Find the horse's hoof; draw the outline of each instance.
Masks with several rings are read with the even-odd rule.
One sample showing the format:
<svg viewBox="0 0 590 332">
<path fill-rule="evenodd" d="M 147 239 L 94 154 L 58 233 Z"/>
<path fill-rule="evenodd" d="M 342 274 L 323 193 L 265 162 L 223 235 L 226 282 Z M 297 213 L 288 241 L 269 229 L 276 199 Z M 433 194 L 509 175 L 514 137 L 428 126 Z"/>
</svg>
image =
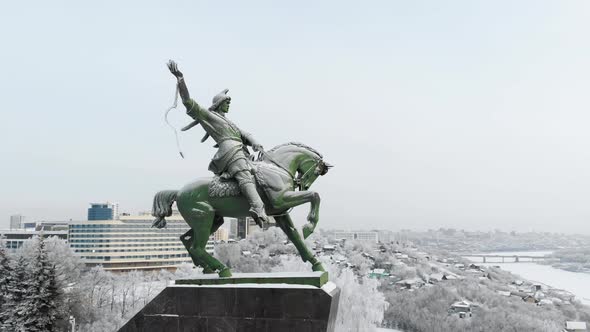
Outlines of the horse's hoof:
<svg viewBox="0 0 590 332">
<path fill-rule="evenodd" d="M 325 272 L 325 270 L 323 266 L 320 262 L 317 262 L 312 265 L 312 270 L 315 271 L 320 271 Z"/>
<path fill-rule="evenodd" d="M 311 224 L 307 224 L 303 226 L 303 235 L 304 239 L 305 239 L 310 236 L 313 232 L 314 230 L 314 226 Z"/>
<path fill-rule="evenodd" d="M 224 278 L 228 278 L 232 276 L 231 270 L 227 267 L 219 271 L 218 276 Z"/>
</svg>

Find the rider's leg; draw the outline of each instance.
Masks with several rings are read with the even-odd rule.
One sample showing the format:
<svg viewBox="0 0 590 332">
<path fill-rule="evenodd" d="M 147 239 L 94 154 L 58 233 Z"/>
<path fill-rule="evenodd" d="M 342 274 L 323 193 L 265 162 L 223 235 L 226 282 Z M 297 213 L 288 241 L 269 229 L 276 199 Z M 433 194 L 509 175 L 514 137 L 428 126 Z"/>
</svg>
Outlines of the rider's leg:
<svg viewBox="0 0 590 332">
<path fill-rule="evenodd" d="M 241 191 L 248 201 L 250 205 L 250 211 L 256 222 L 260 225 L 262 221 L 268 222 L 268 218 L 265 212 L 264 204 L 257 191 L 253 176 L 249 168 L 245 159 L 240 159 L 230 164 L 230 173 L 234 173 L 234 177 L 238 183 Z M 231 172 L 234 170 L 239 170 L 236 172 Z"/>
</svg>

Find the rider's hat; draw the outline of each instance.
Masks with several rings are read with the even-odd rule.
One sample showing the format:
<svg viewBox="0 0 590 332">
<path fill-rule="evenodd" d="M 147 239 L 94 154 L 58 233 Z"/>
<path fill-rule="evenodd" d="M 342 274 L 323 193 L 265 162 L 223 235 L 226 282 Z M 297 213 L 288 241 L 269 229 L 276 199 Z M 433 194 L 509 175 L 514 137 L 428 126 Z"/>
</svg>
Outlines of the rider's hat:
<svg viewBox="0 0 590 332">
<path fill-rule="evenodd" d="M 209 109 L 210 111 L 214 111 L 216 109 L 225 101 L 232 98 L 226 94 L 229 92 L 229 89 L 225 89 L 213 97 L 212 104 Z"/>
</svg>

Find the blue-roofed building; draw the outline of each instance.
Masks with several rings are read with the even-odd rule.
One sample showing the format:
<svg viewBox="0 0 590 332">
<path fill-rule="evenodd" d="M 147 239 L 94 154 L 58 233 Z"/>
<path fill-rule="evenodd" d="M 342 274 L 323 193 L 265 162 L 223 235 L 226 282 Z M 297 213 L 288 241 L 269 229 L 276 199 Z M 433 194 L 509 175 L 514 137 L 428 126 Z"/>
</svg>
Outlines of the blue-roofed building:
<svg viewBox="0 0 590 332">
<path fill-rule="evenodd" d="M 88 221 L 97 220 L 114 220 L 114 213 L 113 206 L 108 202 L 106 203 L 90 203 L 90 208 L 88 208 Z"/>
</svg>

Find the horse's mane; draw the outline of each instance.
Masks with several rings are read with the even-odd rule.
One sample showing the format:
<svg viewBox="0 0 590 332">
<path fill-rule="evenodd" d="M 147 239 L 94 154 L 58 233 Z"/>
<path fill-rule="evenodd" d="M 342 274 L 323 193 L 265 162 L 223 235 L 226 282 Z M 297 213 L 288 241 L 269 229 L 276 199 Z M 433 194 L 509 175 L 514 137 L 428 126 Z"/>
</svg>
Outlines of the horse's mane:
<svg viewBox="0 0 590 332">
<path fill-rule="evenodd" d="M 283 147 L 288 146 L 295 146 L 306 149 L 318 155 L 321 160 L 323 157 L 321 153 L 320 153 L 316 150 L 302 143 L 296 142 L 288 142 L 276 146 L 266 152 L 273 152 Z"/>
</svg>

